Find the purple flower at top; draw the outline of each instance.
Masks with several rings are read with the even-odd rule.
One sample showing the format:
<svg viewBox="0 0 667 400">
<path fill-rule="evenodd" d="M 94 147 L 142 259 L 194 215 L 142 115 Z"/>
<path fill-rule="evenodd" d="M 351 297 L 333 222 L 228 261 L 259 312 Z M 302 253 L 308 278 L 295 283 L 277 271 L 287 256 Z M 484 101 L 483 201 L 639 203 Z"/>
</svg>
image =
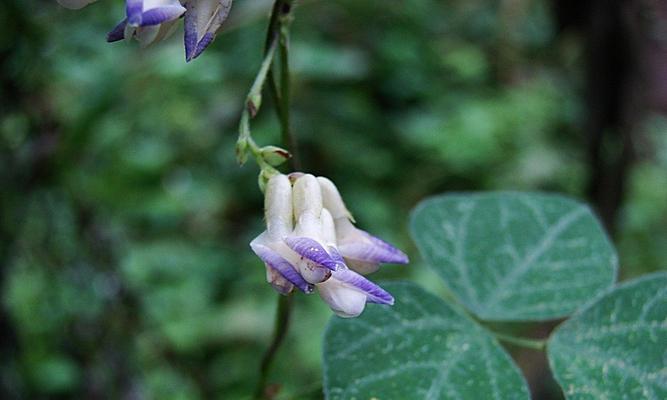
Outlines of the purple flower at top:
<svg viewBox="0 0 667 400">
<path fill-rule="evenodd" d="M 135 38 L 144 46 L 166 38 L 174 32 L 177 20 L 184 16 L 185 22 L 185 31 L 184 38 L 186 61 L 190 61 L 200 55 L 215 38 L 216 33 L 229 14 L 232 4 L 232 0 L 126 0 L 126 17 L 107 34 L 107 42 L 113 42 L 125 39 Z M 96 0 L 57 0 L 60 4 L 68 8 L 76 9 L 81 8 Z"/>
<path fill-rule="evenodd" d="M 288 176 L 278 174 L 270 178 L 266 187 L 265 204 L 266 230 L 251 242 L 250 246 L 265 264 L 268 282 L 282 294 L 287 294 L 296 287 L 308 294 L 315 289 L 337 315 L 344 317 L 355 317 L 361 314 L 367 302 L 392 305 L 395 301 L 389 293 L 348 267 L 348 261 L 340 245 L 339 236 L 349 244 L 356 239 L 361 241 L 360 257 L 353 251 L 346 252 L 368 262 L 407 262 L 407 257 L 396 249 L 362 231 L 355 231 L 341 235 L 337 232 L 338 224 L 336 216 L 349 215 L 342 202 L 332 201 L 332 190 L 339 193 L 330 181 L 307 174 L 298 173 Z"/>
</svg>

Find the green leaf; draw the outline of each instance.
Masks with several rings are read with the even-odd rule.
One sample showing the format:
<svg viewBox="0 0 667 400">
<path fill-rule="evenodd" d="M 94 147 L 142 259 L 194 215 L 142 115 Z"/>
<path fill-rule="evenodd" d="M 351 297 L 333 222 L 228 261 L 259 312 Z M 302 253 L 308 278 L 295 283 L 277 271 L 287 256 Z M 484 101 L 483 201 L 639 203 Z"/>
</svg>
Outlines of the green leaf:
<svg viewBox="0 0 667 400">
<path fill-rule="evenodd" d="M 332 318 L 325 333 L 324 350 L 324 390 L 327 399 L 436 399 L 528 399 L 528 389 L 522 376 L 509 356 L 489 333 L 471 319 L 442 300 L 409 283 L 383 284 L 396 298 L 395 306 L 369 305 L 360 317 L 352 319 Z"/>
<path fill-rule="evenodd" d="M 642 277 L 621 285 L 590 306 L 577 313 L 554 332 L 548 343 L 548 356 L 551 368 L 568 399 L 667 399 L 667 272 Z"/>
<path fill-rule="evenodd" d="M 544 320 L 566 316 L 613 284 L 617 268 L 617 257 L 613 247 L 599 223 L 587 206 L 562 196 L 536 193 L 499 192 L 495 193 L 443 195 L 425 200 L 412 212 L 411 233 L 422 255 L 441 277 L 457 298 L 470 310 L 483 320 Z"/>
</svg>

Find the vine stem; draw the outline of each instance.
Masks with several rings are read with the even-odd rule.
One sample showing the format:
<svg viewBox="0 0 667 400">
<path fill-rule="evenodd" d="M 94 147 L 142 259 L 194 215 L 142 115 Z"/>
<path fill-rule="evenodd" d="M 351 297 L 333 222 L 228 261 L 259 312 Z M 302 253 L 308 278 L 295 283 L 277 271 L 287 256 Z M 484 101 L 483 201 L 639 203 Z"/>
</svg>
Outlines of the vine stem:
<svg viewBox="0 0 667 400">
<path fill-rule="evenodd" d="M 289 26 L 291 22 L 291 1 L 284 1 L 279 19 L 280 33 L 279 43 L 280 59 L 280 98 L 281 106 L 278 110 L 282 110 L 281 121 L 281 133 L 283 145 L 287 147 L 292 153 L 292 157 L 290 160 L 290 167 L 294 170 L 301 170 L 300 159 L 295 136 L 290 127 L 290 115 L 289 111 L 291 94 L 289 60 Z"/>
<path fill-rule="evenodd" d="M 264 355 L 260 364 L 259 379 L 257 384 L 254 398 L 258 400 L 267 398 L 266 388 L 271 365 L 279 348 L 284 340 L 288 332 L 290 315 L 293 303 L 293 297 L 291 294 L 286 296 L 279 295 L 274 328 L 273 338 L 271 343 Z"/>
<path fill-rule="evenodd" d="M 298 170 L 300 166 L 297 148 L 296 138 L 290 129 L 289 111 L 290 91 L 289 56 L 289 25 L 291 16 L 292 0 L 276 0 L 273 7 L 269 23 L 265 45 L 265 60 L 269 53 L 273 52 L 277 43 L 280 50 L 280 92 L 278 89 L 272 65 L 273 55 L 267 71 L 269 91 L 272 98 L 281 127 L 282 144 L 293 155 L 289 161 L 291 170 Z M 266 389 L 269 375 L 274 359 L 288 332 L 293 305 L 293 295 L 284 296 L 279 294 L 272 341 L 261 360 L 258 380 L 254 396 L 258 400 L 269 398 Z"/>
<path fill-rule="evenodd" d="M 264 160 L 260 153 L 261 151 L 252 138 L 250 131 L 250 119 L 255 116 L 261 105 L 261 93 L 265 82 L 270 71 L 278 41 L 276 38 L 270 44 L 266 51 L 259 71 L 247 95 L 241 117 L 239 128 L 239 136 L 236 149 L 238 160 L 240 164 L 244 164 L 246 157 L 246 147 L 248 147 L 259 165 L 261 169 L 272 168 Z"/>
<path fill-rule="evenodd" d="M 534 339 L 516 337 L 514 336 L 497 332 L 491 332 L 496 338 L 502 341 L 513 344 L 518 346 L 532 349 L 537 350 L 543 350 L 546 346 L 546 340 Z"/>
</svg>

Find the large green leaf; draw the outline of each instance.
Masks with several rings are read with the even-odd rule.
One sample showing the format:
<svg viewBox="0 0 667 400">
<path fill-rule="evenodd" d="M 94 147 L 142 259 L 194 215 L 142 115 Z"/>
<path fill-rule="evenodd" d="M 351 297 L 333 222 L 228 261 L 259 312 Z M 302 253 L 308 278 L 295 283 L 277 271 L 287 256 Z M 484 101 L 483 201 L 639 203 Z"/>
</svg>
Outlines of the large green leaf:
<svg viewBox="0 0 667 400">
<path fill-rule="evenodd" d="M 370 305 L 360 317 L 351 320 L 333 317 L 326 331 L 324 345 L 324 388 L 328 400 L 370 399 L 528 399 L 528 391 L 522 376 L 508 355 L 484 329 L 464 314 L 456 310 L 442 300 L 409 283 L 396 283 L 384 285 L 396 298 L 395 306 Z"/>
<path fill-rule="evenodd" d="M 575 315 L 556 330 L 548 342 L 548 355 L 551 367 L 567 398 L 572 399 L 667 399 L 667 272 L 645 276 L 621 285 L 590 306 Z"/>
<path fill-rule="evenodd" d="M 459 300 L 480 318 L 488 320 L 543 320 L 566 316 L 614 283 L 617 267 L 617 257 L 614 249 L 597 220 L 585 205 L 561 196 L 535 193 L 499 192 L 485 194 L 450 194 L 427 199 L 417 206 L 412 215 L 411 233 L 422 255 L 441 277 Z"/>
</svg>

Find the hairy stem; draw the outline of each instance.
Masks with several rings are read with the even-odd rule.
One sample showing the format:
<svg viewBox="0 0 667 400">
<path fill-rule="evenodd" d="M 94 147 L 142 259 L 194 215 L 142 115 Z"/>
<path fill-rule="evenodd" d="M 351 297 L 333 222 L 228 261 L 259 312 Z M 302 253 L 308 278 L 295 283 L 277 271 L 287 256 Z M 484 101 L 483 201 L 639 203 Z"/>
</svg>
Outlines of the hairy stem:
<svg viewBox="0 0 667 400">
<path fill-rule="evenodd" d="M 268 398 L 266 388 L 271 365 L 279 348 L 286 337 L 289 326 L 289 322 L 293 301 L 293 296 L 289 295 L 285 296 L 279 295 L 272 342 L 263 357 L 260 365 L 259 378 L 256 388 L 255 395 L 255 399 L 259 400 Z"/>
</svg>

